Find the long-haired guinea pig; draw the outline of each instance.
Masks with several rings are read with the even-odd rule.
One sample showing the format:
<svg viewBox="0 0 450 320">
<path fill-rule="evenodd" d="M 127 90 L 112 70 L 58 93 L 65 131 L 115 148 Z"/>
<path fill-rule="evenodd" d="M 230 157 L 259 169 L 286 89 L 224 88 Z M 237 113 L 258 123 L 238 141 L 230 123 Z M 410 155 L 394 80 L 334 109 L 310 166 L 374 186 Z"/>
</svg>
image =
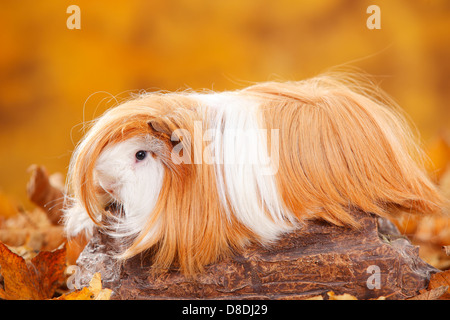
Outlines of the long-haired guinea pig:
<svg viewBox="0 0 450 320">
<path fill-rule="evenodd" d="M 195 274 L 202 271 L 204 266 L 231 255 L 250 243 L 269 245 L 283 234 L 301 227 L 309 219 L 321 219 L 339 226 L 357 228 L 358 224 L 352 216 L 354 210 L 384 216 L 400 211 L 427 213 L 439 212 L 444 200 L 425 172 L 420 150 L 407 123 L 393 102 L 376 88 L 327 75 L 296 82 L 267 82 L 230 92 L 210 92 L 146 93 L 109 110 L 96 120 L 73 154 L 69 172 L 69 206 L 65 213 L 65 224 L 69 238 L 82 232 L 90 235 L 96 227 L 114 237 L 122 238 L 125 249 L 118 254 L 118 258 L 127 259 L 151 248 L 154 271 L 176 269 L 185 274 Z"/>
</svg>

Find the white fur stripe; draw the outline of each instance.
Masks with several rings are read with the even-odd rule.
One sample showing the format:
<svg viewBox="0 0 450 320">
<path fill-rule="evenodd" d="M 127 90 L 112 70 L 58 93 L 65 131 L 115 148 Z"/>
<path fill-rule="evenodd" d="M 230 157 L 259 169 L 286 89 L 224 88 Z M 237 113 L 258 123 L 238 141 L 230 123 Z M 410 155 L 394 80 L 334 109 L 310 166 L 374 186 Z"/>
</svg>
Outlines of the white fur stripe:
<svg viewBox="0 0 450 320">
<path fill-rule="evenodd" d="M 269 156 L 267 148 L 267 134 L 272 134 L 261 127 L 261 116 L 259 112 L 259 103 L 236 93 L 227 92 L 205 95 L 195 95 L 202 105 L 206 107 L 206 118 L 209 122 L 208 127 L 215 128 L 209 150 L 214 161 L 217 186 L 221 201 L 228 215 L 234 213 L 237 219 L 261 237 L 263 242 L 275 240 L 280 233 L 288 230 L 287 220 L 291 220 L 292 215 L 286 211 L 277 189 L 275 177 L 276 171 L 272 163 L 267 163 Z"/>
</svg>

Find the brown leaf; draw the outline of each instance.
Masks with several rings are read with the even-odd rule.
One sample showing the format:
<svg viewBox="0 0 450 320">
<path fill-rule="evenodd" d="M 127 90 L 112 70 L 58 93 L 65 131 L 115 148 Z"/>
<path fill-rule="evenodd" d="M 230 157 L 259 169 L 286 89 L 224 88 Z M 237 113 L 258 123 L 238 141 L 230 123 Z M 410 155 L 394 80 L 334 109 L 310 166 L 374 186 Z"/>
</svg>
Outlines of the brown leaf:
<svg viewBox="0 0 450 320">
<path fill-rule="evenodd" d="M 97 272 L 93 276 L 89 284 L 89 288 L 94 295 L 94 299 L 97 300 L 109 300 L 112 291 L 109 289 L 103 289 L 102 286 L 101 278 L 101 274 Z"/>
<path fill-rule="evenodd" d="M 438 273 L 436 273 L 431 276 L 429 284 L 428 289 L 434 289 L 442 287 L 447 287 L 446 291 L 444 293 L 440 298 L 446 300 L 450 299 L 450 270 L 446 270 Z"/>
<path fill-rule="evenodd" d="M 84 288 L 80 290 L 76 290 L 67 294 L 65 294 L 59 297 L 54 299 L 55 300 L 94 300 L 94 295 L 88 287 L 84 287 Z"/>
<path fill-rule="evenodd" d="M 27 185 L 27 193 L 30 200 L 37 205 L 47 213 L 50 220 L 53 224 L 57 225 L 60 223 L 64 201 L 64 194 L 60 188 L 52 184 L 50 177 L 44 167 L 33 165 L 28 169 L 31 173 L 31 177 Z"/>
<path fill-rule="evenodd" d="M 450 216 L 446 215 L 437 215 L 435 216 L 429 216 L 420 220 L 416 231 L 414 235 L 414 239 L 419 241 L 428 242 L 436 245 L 440 247 L 444 245 L 448 245 L 450 242 Z"/>
<path fill-rule="evenodd" d="M 36 229 L 32 228 L 0 230 L 0 242 L 7 244 L 9 246 L 27 246 L 35 250 L 52 250 L 58 247 L 66 240 L 65 238 L 64 231 L 62 226 L 55 226 L 53 227 Z"/>
<path fill-rule="evenodd" d="M 449 286 L 450 288 L 450 270 L 446 270 L 448 271 L 444 271 L 436 273 L 431 276 L 429 284 L 428 289 L 434 289 L 443 286 Z"/>
<path fill-rule="evenodd" d="M 316 296 L 315 296 L 305 299 L 306 300 L 324 300 L 322 296 L 323 295 L 318 295 Z"/>
<path fill-rule="evenodd" d="M 327 293 L 329 297 L 329 300 L 358 300 L 357 298 L 347 293 L 341 294 L 342 295 L 337 295 L 332 291 L 331 291 Z"/>
<path fill-rule="evenodd" d="M 0 298 L 10 300 L 37 300 L 48 299 L 52 297 L 56 289 L 63 284 L 65 279 L 64 272 L 66 265 L 66 251 L 65 247 L 54 251 L 42 251 L 36 256 L 29 261 L 27 261 L 20 256 L 14 253 L 4 244 L 0 242 L 0 271 L 4 280 L 4 286 L 0 291 Z"/>
<path fill-rule="evenodd" d="M 53 226 L 46 214 L 43 210 L 36 208 L 34 210 L 28 211 L 22 211 L 10 218 L 4 221 L 0 226 L 0 242 L 2 242 L 10 247 L 27 246 L 38 251 L 50 251 L 57 248 L 66 241 L 66 239 L 63 226 Z"/>
<path fill-rule="evenodd" d="M 89 287 L 85 287 L 80 290 L 76 290 L 67 294 L 65 294 L 55 299 L 56 300 L 110 300 L 110 298 L 112 291 L 106 288 L 102 289 L 101 277 L 100 273 L 95 273 L 89 284 Z"/>
<path fill-rule="evenodd" d="M 440 270 L 445 270 L 450 268 L 450 256 L 446 255 L 444 251 L 440 245 L 434 244 L 430 242 L 419 241 L 416 239 L 414 239 L 413 244 L 419 247 L 419 254 L 422 259 L 429 264 L 436 268 Z"/>
<path fill-rule="evenodd" d="M 435 300 L 439 298 L 445 294 L 449 287 L 447 286 L 442 286 L 426 291 L 414 297 L 407 299 L 408 300 Z"/>
</svg>

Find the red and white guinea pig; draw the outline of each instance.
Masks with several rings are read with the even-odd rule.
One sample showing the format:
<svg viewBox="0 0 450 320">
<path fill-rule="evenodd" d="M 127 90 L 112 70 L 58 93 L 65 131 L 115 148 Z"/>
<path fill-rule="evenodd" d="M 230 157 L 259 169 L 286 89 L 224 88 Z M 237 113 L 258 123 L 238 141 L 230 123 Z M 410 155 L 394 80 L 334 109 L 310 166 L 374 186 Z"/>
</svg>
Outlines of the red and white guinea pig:
<svg viewBox="0 0 450 320">
<path fill-rule="evenodd" d="M 113 237 L 122 238 L 126 249 L 118 256 L 125 259 L 152 248 L 154 270 L 159 271 L 175 268 L 186 274 L 197 274 L 205 266 L 238 251 L 251 242 L 270 245 L 282 234 L 301 227 L 306 220 L 320 218 L 338 226 L 359 227 L 350 213 L 355 210 L 386 216 L 400 210 L 424 213 L 439 211 L 444 200 L 426 174 L 421 161 L 421 153 L 406 122 L 394 103 L 373 86 L 351 81 L 344 77 L 325 75 L 298 82 L 266 82 L 233 92 L 205 92 L 147 93 L 111 109 L 95 121 L 75 151 L 70 165 L 68 185 L 69 206 L 65 213 L 65 225 L 69 237 L 82 233 L 91 235 L 94 228 L 99 228 Z"/>
</svg>

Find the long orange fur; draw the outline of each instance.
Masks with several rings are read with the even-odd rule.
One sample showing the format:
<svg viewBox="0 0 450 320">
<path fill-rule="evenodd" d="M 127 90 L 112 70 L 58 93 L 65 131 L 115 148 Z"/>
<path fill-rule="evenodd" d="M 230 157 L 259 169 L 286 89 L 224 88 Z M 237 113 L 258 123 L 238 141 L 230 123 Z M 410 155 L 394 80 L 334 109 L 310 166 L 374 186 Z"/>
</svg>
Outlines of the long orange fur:
<svg viewBox="0 0 450 320">
<path fill-rule="evenodd" d="M 359 227 L 351 214 L 353 209 L 385 216 L 399 210 L 411 212 L 438 212 L 445 201 L 427 176 L 420 159 L 420 151 L 402 115 L 394 109 L 392 101 L 382 95 L 374 97 L 333 77 L 323 76 L 299 82 L 273 82 L 258 84 L 240 91 L 240 95 L 253 97 L 259 101 L 263 121 L 260 127 L 280 130 L 280 164 L 275 179 L 286 210 L 292 213 L 298 221 L 314 218 L 320 218 L 340 226 Z M 165 167 L 164 183 L 159 198 L 146 226 L 121 256 L 124 260 L 151 248 L 154 255 L 153 268 L 159 272 L 175 266 L 183 272 L 191 275 L 202 271 L 205 265 L 215 262 L 241 249 L 251 241 L 262 241 L 255 233 L 244 225 L 233 215 L 227 216 L 218 195 L 213 166 L 205 163 L 175 165 L 170 159 L 172 131 L 181 128 L 194 133 L 194 120 L 204 121 L 205 109 L 186 93 L 165 94 L 153 93 L 127 102 L 110 110 L 96 122 L 76 151 L 70 170 L 70 184 L 75 198 L 80 200 L 90 217 L 102 228 L 109 213 L 105 208 L 104 193 L 95 182 L 95 162 L 105 147 L 138 135 L 152 135 L 165 142 L 165 150 L 155 156 L 160 158 Z M 145 234 L 162 217 L 162 225 L 156 237 L 145 240 Z M 180 138 L 179 139 L 202 153 L 206 144 Z"/>
</svg>

